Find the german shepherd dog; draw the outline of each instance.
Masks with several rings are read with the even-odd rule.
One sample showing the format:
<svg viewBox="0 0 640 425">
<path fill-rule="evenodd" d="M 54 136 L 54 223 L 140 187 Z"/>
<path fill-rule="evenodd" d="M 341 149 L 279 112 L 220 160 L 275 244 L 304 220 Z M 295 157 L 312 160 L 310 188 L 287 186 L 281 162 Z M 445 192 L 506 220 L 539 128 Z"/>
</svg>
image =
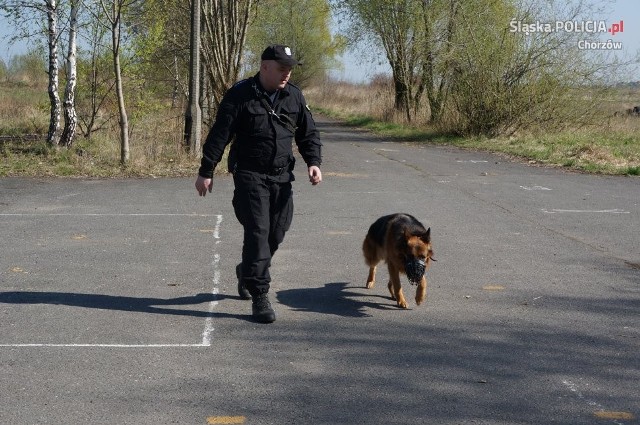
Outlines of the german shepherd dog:
<svg viewBox="0 0 640 425">
<path fill-rule="evenodd" d="M 411 284 L 417 284 L 415 302 L 419 305 L 425 300 L 427 283 L 425 273 L 433 259 L 433 252 L 430 235 L 430 228 L 426 229 L 415 217 L 407 214 L 397 213 L 380 217 L 371 225 L 365 238 L 362 247 L 365 261 L 369 268 L 366 289 L 374 288 L 377 263 L 383 260 L 387 263 L 390 278 L 388 286 L 392 299 L 396 300 L 399 307 L 407 309 L 407 304 L 402 291 L 399 273 L 406 274 Z"/>
</svg>

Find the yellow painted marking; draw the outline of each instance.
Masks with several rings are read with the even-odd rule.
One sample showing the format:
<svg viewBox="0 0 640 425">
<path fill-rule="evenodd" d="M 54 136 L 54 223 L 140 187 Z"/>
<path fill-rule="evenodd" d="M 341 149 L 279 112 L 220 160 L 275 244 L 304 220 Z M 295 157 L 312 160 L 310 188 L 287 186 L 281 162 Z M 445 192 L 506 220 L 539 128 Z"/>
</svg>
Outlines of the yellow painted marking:
<svg viewBox="0 0 640 425">
<path fill-rule="evenodd" d="M 622 420 L 632 420 L 635 418 L 633 414 L 628 412 L 605 411 L 594 412 L 595 416 L 600 419 L 615 420 L 617 419 Z"/>
<path fill-rule="evenodd" d="M 243 416 L 213 416 L 207 418 L 207 424 L 244 424 L 246 418 Z"/>
<path fill-rule="evenodd" d="M 330 232 L 326 232 L 330 235 L 351 235 L 352 233 L 353 232 L 345 231 L 328 231 Z"/>
<path fill-rule="evenodd" d="M 505 289 L 505 287 L 500 285 L 487 285 L 483 287 L 483 290 L 490 291 L 500 291 Z"/>
<path fill-rule="evenodd" d="M 77 240 L 82 240 L 87 238 L 87 236 L 83 234 L 72 235 L 72 239 Z"/>
<path fill-rule="evenodd" d="M 214 231 L 214 229 L 200 229 L 200 232 L 205 233 L 213 233 Z"/>
</svg>

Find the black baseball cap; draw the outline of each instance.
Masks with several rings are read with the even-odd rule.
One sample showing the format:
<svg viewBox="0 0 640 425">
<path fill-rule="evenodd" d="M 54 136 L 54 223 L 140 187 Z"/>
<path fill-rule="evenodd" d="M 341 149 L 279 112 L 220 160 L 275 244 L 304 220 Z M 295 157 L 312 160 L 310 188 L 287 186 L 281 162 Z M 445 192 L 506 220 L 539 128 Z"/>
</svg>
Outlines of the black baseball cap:
<svg viewBox="0 0 640 425">
<path fill-rule="evenodd" d="M 283 65 L 292 66 L 303 64 L 295 59 L 292 55 L 291 49 L 287 46 L 281 45 L 269 45 L 263 52 L 261 56 L 261 60 L 274 60 Z"/>
</svg>

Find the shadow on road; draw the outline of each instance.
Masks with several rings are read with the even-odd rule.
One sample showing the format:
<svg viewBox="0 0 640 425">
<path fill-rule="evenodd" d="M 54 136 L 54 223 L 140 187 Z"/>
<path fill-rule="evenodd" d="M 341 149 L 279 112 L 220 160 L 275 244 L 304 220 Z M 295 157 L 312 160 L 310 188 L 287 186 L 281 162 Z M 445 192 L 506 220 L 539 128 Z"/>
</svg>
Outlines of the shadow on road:
<svg viewBox="0 0 640 425">
<path fill-rule="evenodd" d="M 379 309 L 396 309 L 395 302 L 388 297 L 379 297 L 385 299 L 384 303 L 375 303 L 358 300 L 357 298 L 365 296 L 361 293 L 348 291 L 349 282 L 334 282 L 325 284 L 323 287 L 311 288 L 305 288 L 285 290 L 277 292 L 277 297 L 279 302 L 290 307 L 295 310 L 311 312 L 348 317 L 369 317 L 370 315 L 366 313 L 366 308 Z M 368 293 L 366 297 L 371 297 Z"/>
<path fill-rule="evenodd" d="M 122 296 L 60 292 L 1 292 L 0 297 L 0 303 L 11 304 L 39 304 L 62 305 L 75 307 L 148 313 L 198 317 L 219 317 L 224 316 L 247 320 L 245 316 L 222 314 L 214 312 L 184 309 L 166 308 L 170 306 L 184 306 L 223 300 L 224 299 L 239 299 L 239 297 L 219 294 L 203 293 L 191 296 L 170 299 L 150 298 L 141 298 Z"/>
</svg>

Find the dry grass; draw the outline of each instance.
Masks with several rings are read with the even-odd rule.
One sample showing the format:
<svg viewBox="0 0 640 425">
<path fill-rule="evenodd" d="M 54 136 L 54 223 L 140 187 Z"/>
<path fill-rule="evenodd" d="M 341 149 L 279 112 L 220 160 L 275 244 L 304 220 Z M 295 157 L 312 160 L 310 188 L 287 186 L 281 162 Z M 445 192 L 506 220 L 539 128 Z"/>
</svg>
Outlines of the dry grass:
<svg viewBox="0 0 640 425">
<path fill-rule="evenodd" d="M 470 149 L 478 149 L 502 153 L 515 158 L 590 172 L 635 175 L 640 175 L 640 117 L 626 115 L 614 117 L 612 113 L 640 103 L 640 92 L 622 88 L 603 101 L 600 121 L 590 126 L 553 133 L 542 132 L 495 138 L 454 136 L 441 129 L 424 123 L 424 112 L 410 125 L 393 111 L 393 91 L 389 83 L 379 79 L 368 85 L 358 85 L 341 82 L 331 82 L 305 90 L 305 96 L 313 109 L 378 133 L 392 140 L 426 143 L 446 143 Z M 71 149 L 53 149 L 43 142 L 0 143 L 0 175 L 111 177 L 134 176 L 193 176 L 198 168 L 200 155 L 190 155 L 182 149 L 181 141 L 183 129 L 182 108 L 175 109 L 159 104 L 154 109 L 130 106 L 130 161 L 124 168 L 120 163 L 120 145 L 117 125 L 96 134 L 89 140 L 78 137 Z M 43 141 L 48 127 L 48 100 L 45 86 L 21 84 L 0 84 L 0 135 L 41 134 Z M 217 172 L 225 172 L 225 167 L 218 167 Z"/>
<path fill-rule="evenodd" d="M 356 85 L 342 82 L 331 83 L 305 91 L 307 99 L 314 108 L 332 116 L 379 133 L 394 140 L 428 143 L 446 143 L 470 149 L 476 149 L 505 154 L 518 159 L 595 173 L 640 175 L 640 117 L 614 114 L 640 104 L 640 91 L 636 89 L 622 88 L 612 91 L 609 97 L 602 100 L 597 120 L 592 125 L 566 129 L 560 132 L 551 133 L 540 131 L 519 134 L 511 137 L 454 137 L 441 127 L 435 127 L 425 123 L 421 115 L 409 126 L 403 118 L 392 112 L 393 92 L 388 84 Z"/>
<path fill-rule="evenodd" d="M 0 86 L 0 97 L 2 100 L 0 103 L 0 135 L 45 134 L 48 128 L 48 114 L 47 110 L 48 106 L 47 90 L 46 86 L 30 85 L 23 83 L 5 83 Z"/>
<path fill-rule="evenodd" d="M 312 87 L 305 90 L 305 96 L 308 102 L 315 107 L 319 107 L 329 110 L 338 115 L 345 116 L 366 116 L 379 120 L 383 120 L 385 116 L 390 112 L 391 106 L 388 101 L 393 94 L 387 87 L 363 86 L 340 82 L 331 84 L 329 82 L 321 86 Z"/>
<path fill-rule="evenodd" d="M 72 176 L 95 177 L 150 176 L 194 176 L 199 166 L 199 158 L 185 152 L 180 144 L 183 131 L 182 112 L 176 109 L 160 108 L 141 114 L 134 107 L 130 117 L 130 161 L 125 167 L 120 164 L 120 151 L 119 130 L 115 122 L 111 123 L 111 127 L 92 135 L 91 139 L 85 139 L 79 134 L 71 149 L 50 147 L 44 141 L 48 128 L 49 115 L 46 88 L 33 85 L 0 85 L 0 97 L 8 100 L 0 103 L 0 135 L 40 134 L 40 141 L 18 141 L 0 144 L 0 176 Z"/>
</svg>

